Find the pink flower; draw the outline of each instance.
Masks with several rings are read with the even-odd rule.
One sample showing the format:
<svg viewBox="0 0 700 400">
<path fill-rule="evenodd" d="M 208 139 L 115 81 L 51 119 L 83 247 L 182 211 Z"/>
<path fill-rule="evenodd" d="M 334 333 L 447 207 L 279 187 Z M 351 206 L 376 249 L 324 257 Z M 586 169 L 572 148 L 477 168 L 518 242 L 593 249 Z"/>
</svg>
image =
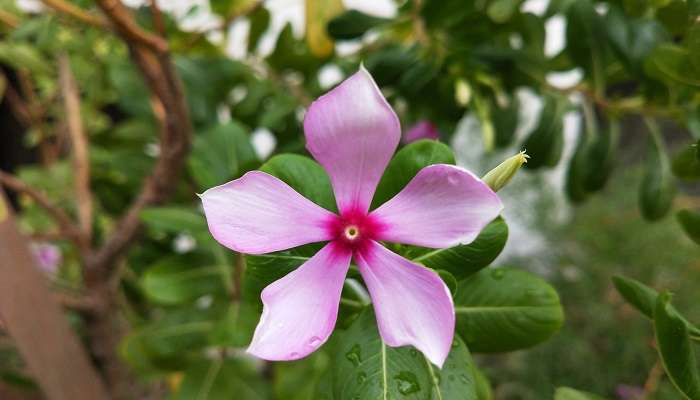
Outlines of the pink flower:
<svg viewBox="0 0 700 400">
<path fill-rule="evenodd" d="M 36 260 L 38 267 L 44 272 L 50 275 L 54 275 L 57 271 L 63 259 L 61 251 L 58 246 L 48 243 L 33 243 L 31 248 Z"/>
<path fill-rule="evenodd" d="M 425 139 L 439 140 L 440 134 L 436 126 L 431 122 L 427 120 L 421 120 L 411 127 L 404 135 L 403 142 L 407 144 L 418 140 Z"/>
<path fill-rule="evenodd" d="M 448 288 L 435 272 L 408 260 L 384 247 L 380 240 L 433 248 L 445 248 L 473 241 L 485 225 L 500 214 L 502 205 L 497 195 L 472 173 L 457 166 L 438 164 L 423 168 L 399 194 L 369 213 L 369 207 L 378 183 L 399 142 L 401 133 L 398 118 L 367 71 L 362 69 L 312 104 L 306 113 L 304 124 L 308 150 L 329 174 L 339 210 L 339 216 L 309 201 L 278 178 L 259 171 L 248 172 L 241 178 L 208 190 L 201 196 L 210 231 L 215 239 L 228 248 L 242 253 L 259 254 L 279 251 L 314 242 L 328 241 L 325 247 L 294 271 L 265 288 L 261 294 L 264 310 L 247 352 L 266 360 L 294 360 L 307 356 L 327 340 L 335 326 L 343 283 L 352 258 L 357 265 L 372 298 L 381 337 L 388 346 L 412 345 L 438 366 L 442 365 L 450 349 L 454 333 L 455 315 L 452 299 Z"/>
</svg>

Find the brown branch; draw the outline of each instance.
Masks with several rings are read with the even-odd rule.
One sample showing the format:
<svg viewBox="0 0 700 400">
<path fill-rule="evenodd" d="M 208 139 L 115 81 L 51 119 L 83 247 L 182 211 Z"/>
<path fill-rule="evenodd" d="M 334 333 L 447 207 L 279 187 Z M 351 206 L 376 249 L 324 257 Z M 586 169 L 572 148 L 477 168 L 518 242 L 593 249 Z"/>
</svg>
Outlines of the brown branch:
<svg viewBox="0 0 700 400">
<path fill-rule="evenodd" d="M 165 25 L 163 19 L 162 14 L 159 7 L 158 8 L 157 0 L 150 0 L 150 6 L 154 27 L 156 31 L 160 36 L 165 37 L 166 33 Z"/>
<path fill-rule="evenodd" d="M 70 16 L 86 24 L 100 28 L 108 28 L 109 26 L 108 22 L 103 18 L 97 15 L 94 15 L 87 11 L 63 0 L 42 0 L 42 3 L 51 8 L 59 12 Z"/>
<path fill-rule="evenodd" d="M 87 246 L 79 230 L 68 215 L 61 209 L 53 204 L 42 192 L 32 187 L 11 174 L 0 171 L 0 184 L 13 191 L 24 194 L 32 199 L 52 217 L 58 225 L 63 235 L 69 239 L 75 242 L 78 247 L 81 251 L 85 251 Z"/>
<path fill-rule="evenodd" d="M 156 35 L 141 28 L 135 21 L 127 7 L 122 4 L 120 0 L 98 0 L 97 2 L 114 26 L 119 34 L 125 38 L 125 40 L 131 44 L 141 44 L 154 50 L 158 53 L 166 53 L 168 50 L 168 44 L 164 39 Z"/>
<path fill-rule="evenodd" d="M 118 29 L 123 38 L 130 46 L 131 57 L 139 68 L 143 77 L 153 96 L 154 111 L 157 117 L 162 117 L 160 131 L 160 154 L 150 175 L 143 184 L 140 192 L 127 211 L 121 218 L 112 234 L 99 250 L 90 264 L 92 268 L 108 274 L 119 257 L 124 253 L 135 238 L 140 227 L 140 214 L 144 207 L 164 202 L 175 187 L 190 147 L 191 135 L 191 125 L 180 81 L 167 52 L 160 52 L 141 40 L 133 41 L 133 31 L 131 27 L 136 26 L 130 11 L 119 1 L 109 0 L 97 0 L 98 4 Z M 162 109 L 162 114 L 156 111 Z"/>
<path fill-rule="evenodd" d="M 80 229 L 86 240 L 90 240 L 92 233 L 93 208 L 92 199 L 92 193 L 90 187 L 90 169 L 88 149 L 88 139 L 82 123 L 80 111 L 80 101 L 78 89 L 70 67 L 70 61 L 65 54 L 59 57 L 59 82 L 63 98 L 66 121 L 72 147 L 72 154 L 74 171 L 75 191 Z"/>
<path fill-rule="evenodd" d="M 4 79 L 6 81 L 6 85 L 4 97 L 6 99 L 11 110 L 20 124 L 24 126 L 25 128 L 31 126 L 32 120 L 32 116 L 28 106 L 21 96 L 10 83 L 5 74 L 0 71 L 0 79 Z"/>
<path fill-rule="evenodd" d="M 0 9 L 0 22 L 1 22 L 9 27 L 13 29 L 17 27 L 20 23 L 19 18 L 15 15 L 7 11 Z"/>
</svg>

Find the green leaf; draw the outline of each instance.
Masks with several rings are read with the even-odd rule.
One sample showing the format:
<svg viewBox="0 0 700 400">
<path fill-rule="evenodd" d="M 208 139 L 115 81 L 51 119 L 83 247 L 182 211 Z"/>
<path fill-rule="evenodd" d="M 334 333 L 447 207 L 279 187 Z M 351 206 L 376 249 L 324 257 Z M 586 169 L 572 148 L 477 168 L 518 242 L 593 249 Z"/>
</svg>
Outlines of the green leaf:
<svg viewBox="0 0 700 400">
<path fill-rule="evenodd" d="M 334 212 L 337 212 L 337 208 L 331 185 L 330 180 L 324 169 L 316 162 L 307 157 L 291 154 L 282 154 L 272 157 L 259 169 L 279 178 L 305 197 L 320 206 Z"/>
<path fill-rule="evenodd" d="M 226 295 L 226 287 L 223 282 L 228 278 L 227 266 L 201 266 L 189 255 L 178 255 L 164 258 L 147 269 L 141 280 L 141 286 L 145 293 L 151 300 L 162 304 L 173 305 L 191 302 L 204 295 L 221 296 Z"/>
<path fill-rule="evenodd" d="M 653 319 L 654 310 L 659 295 L 657 291 L 636 280 L 617 275 L 612 278 L 616 289 L 625 300 L 649 319 Z M 684 320 L 690 331 L 696 336 L 700 338 L 700 328 L 695 327 L 693 324 L 686 320 L 681 316 L 680 318 Z"/>
<path fill-rule="evenodd" d="M 281 278 L 301 265 L 309 259 L 305 257 L 293 255 L 287 252 L 276 253 L 256 256 L 246 255 L 246 267 L 242 290 L 245 300 L 254 304 L 261 304 L 260 298 L 260 294 L 265 287 L 276 280 Z"/>
<path fill-rule="evenodd" d="M 695 181 L 700 180 L 700 161 L 697 157 L 697 144 L 694 144 L 686 146 L 674 156 L 672 163 L 672 171 L 675 176 L 686 181 Z"/>
<path fill-rule="evenodd" d="M 446 285 L 450 291 L 453 297 L 456 293 L 458 283 L 455 277 L 449 271 L 441 270 L 437 270 L 435 271 Z"/>
<path fill-rule="evenodd" d="M 396 348 L 386 346 L 381 340 L 376 325 L 374 313 L 368 308 L 360 314 L 347 331 L 342 333 L 336 346 L 335 356 L 332 364 L 334 396 L 334 400 L 375 399 L 405 399 L 409 400 L 448 399 L 476 400 L 476 384 L 473 372 L 473 363 L 467 347 L 457 335 L 454 344 L 442 370 L 431 364 L 421 353 L 409 346 Z"/>
<path fill-rule="evenodd" d="M 238 177 L 256 165 L 258 160 L 246 131 L 240 124 L 233 122 L 224 125 L 218 125 L 196 136 L 194 142 L 192 152 L 188 161 L 189 171 L 197 183 L 200 190 L 205 190 L 214 186 L 223 184 L 230 180 Z"/>
<path fill-rule="evenodd" d="M 494 398 L 491 386 L 491 384 L 485 374 L 478 368 L 474 366 L 474 372 L 476 380 L 476 385 L 477 396 L 478 400 L 493 400 Z"/>
<path fill-rule="evenodd" d="M 455 164 L 455 159 L 452 150 L 446 145 L 440 142 L 432 140 L 421 140 L 412 143 L 406 146 L 396 153 L 388 165 L 378 185 L 377 190 L 374 196 L 371 209 L 376 208 L 390 199 L 400 192 L 415 176 L 421 169 L 427 166 L 440 163 L 447 164 Z"/>
<path fill-rule="evenodd" d="M 669 40 L 669 35 L 661 24 L 657 20 L 646 18 L 630 18 L 618 7 L 611 3 L 609 13 L 605 16 L 607 29 L 606 32 L 612 48 L 627 68 L 634 73 L 640 75 L 643 71 L 644 61 L 649 54 L 661 43 Z"/>
<path fill-rule="evenodd" d="M 588 392 L 581 391 L 566 387 L 561 387 L 556 389 L 554 396 L 554 400 L 605 400 L 604 398 Z"/>
<path fill-rule="evenodd" d="M 586 190 L 590 192 L 594 192 L 603 189 L 613 171 L 617 156 L 617 151 L 620 129 L 619 121 L 611 119 L 608 124 L 607 128 L 599 130 L 597 136 L 590 145 L 588 152 L 588 167 L 585 174 L 585 178 L 583 183 Z"/>
<path fill-rule="evenodd" d="M 489 5 L 486 11 L 488 16 L 493 21 L 497 23 L 504 23 L 511 19 L 511 18 L 516 11 L 521 1 L 519 0 L 493 0 Z"/>
<path fill-rule="evenodd" d="M 564 315 L 556 291 L 542 279 L 525 271 L 509 268 L 498 268 L 481 271 L 459 283 L 456 296 L 454 300 L 457 319 L 456 331 L 462 336 L 471 350 L 475 352 L 502 352 L 516 350 L 533 346 L 546 340 L 559 330 L 564 320 Z"/>
<path fill-rule="evenodd" d="M 654 125 L 650 125 L 650 136 L 644 175 L 640 188 L 639 197 L 640 210 L 643 217 L 648 220 L 652 221 L 662 218 L 670 211 L 675 194 L 676 188 L 671 171 L 671 167 L 662 138 Z"/>
<path fill-rule="evenodd" d="M 514 139 L 516 130 L 518 126 L 519 121 L 520 103 L 517 96 L 513 95 L 506 106 L 502 107 L 496 103 L 494 105 L 491 109 L 495 136 L 495 147 L 502 148 L 509 146 Z"/>
<path fill-rule="evenodd" d="M 14 42 L 4 41 L 0 43 L 0 62 L 1 62 L 17 69 L 27 69 L 32 72 L 46 74 L 52 70 L 45 61 L 44 57 L 40 53 L 37 48 L 28 44 Z"/>
<path fill-rule="evenodd" d="M 327 26 L 327 32 L 332 37 L 339 40 L 346 40 L 358 38 L 362 36 L 368 30 L 382 25 L 391 21 L 390 19 L 375 17 L 356 10 L 348 10 L 331 20 Z"/>
<path fill-rule="evenodd" d="M 570 6 L 567 13 L 566 38 L 566 51 L 574 62 L 583 67 L 589 78 L 593 81 L 594 91 L 600 94 L 604 88 L 605 76 L 605 55 L 608 41 L 606 35 L 607 27 L 602 18 L 595 10 L 593 2 L 589 0 L 576 0 Z"/>
<path fill-rule="evenodd" d="M 679 223 L 682 227 L 685 233 L 696 243 L 700 245 L 700 213 L 693 211 L 685 209 L 686 210 L 680 210 L 676 215 L 677 219 Z"/>
<path fill-rule="evenodd" d="M 654 325 L 658 350 L 665 370 L 670 380 L 687 400 L 700 400 L 700 374 L 689 334 L 687 325 L 677 312 L 670 305 L 670 294 L 663 293 L 657 298 L 654 313 Z"/>
<path fill-rule="evenodd" d="M 471 243 L 467 245 L 462 245 L 450 248 L 432 250 L 411 259 L 416 262 L 436 270 L 444 270 L 449 272 L 459 280 L 468 277 L 490 264 L 498 256 L 505 246 L 508 236 L 508 227 L 503 219 L 499 217 L 486 226 L 475 240 Z"/>
<path fill-rule="evenodd" d="M 647 58 L 645 64 L 645 69 L 649 74 L 672 82 L 695 86 L 700 86 L 700 72 L 694 68 L 691 60 L 692 56 L 688 50 L 680 46 L 672 44 L 662 44 L 655 49 Z"/>
<path fill-rule="evenodd" d="M 169 398 L 173 400 L 229 400 L 233 398 L 237 400 L 262 400 L 270 398 L 268 385 L 257 371 L 253 364 L 237 359 L 216 360 L 201 361 L 193 365 L 185 371 L 184 379 L 176 393 Z"/>
<path fill-rule="evenodd" d="M 161 232 L 174 233 L 187 232 L 193 234 L 198 232 L 207 231 L 207 224 L 202 213 L 193 208 L 182 207 L 178 206 L 162 206 L 160 207 L 150 207 L 142 210 L 140 216 L 142 222 L 150 229 Z"/>
<path fill-rule="evenodd" d="M 255 329 L 259 320 L 260 316 L 257 306 L 249 302 L 241 301 L 231 303 L 228 307 L 222 318 L 214 324 L 209 334 L 209 344 L 213 346 L 226 347 L 246 347 L 251 341 Z"/>
<path fill-rule="evenodd" d="M 544 97 L 544 105 L 539 118 L 539 122 L 537 126 L 529 135 L 521 147 L 526 151 L 530 158 L 525 165 L 526 168 L 536 169 L 542 167 L 551 167 L 556 166 L 560 159 L 563 147 L 563 115 L 565 107 L 565 100 L 551 96 Z"/>
<path fill-rule="evenodd" d="M 258 7 L 250 16 L 250 30 L 249 28 L 247 47 L 249 52 L 254 52 L 257 47 L 261 37 L 268 29 L 270 22 L 270 12 L 264 7 Z"/>
<path fill-rule="evenodd" d="M 275 399 L 294 400 L 321 400 L 317 394 L 320 385 L 328 385 L 328 392 L 332 394 L 332 377 L 323 375 L 330 371 L 329 366 L 329 356 L 322 351 L 318 351 L 301 360 L 281 363 L 274 363 L 273 368 L 273 390 Z"/>
<path fill-rule="evenodd" d="M 317 57 L 322 58 L 326 58 L 333 54 L 335 45 L 327 33 L 326 26 L 329 21 L 343 11 L 343 5 L 341 0 L 305 0 L 306 41 L 311 53 Z"/>
</svg>

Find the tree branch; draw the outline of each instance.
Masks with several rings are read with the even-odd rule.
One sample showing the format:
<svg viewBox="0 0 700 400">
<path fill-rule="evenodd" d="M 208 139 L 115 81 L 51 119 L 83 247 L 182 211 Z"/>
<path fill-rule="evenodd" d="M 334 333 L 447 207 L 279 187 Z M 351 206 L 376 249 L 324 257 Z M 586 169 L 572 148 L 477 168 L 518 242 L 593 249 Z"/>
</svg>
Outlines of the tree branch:
<svg viewBox="0 0 700 400">
<path fill-rule="evenodd" d="M 52 217 L 58 225 L 61 232 L 64 236 L 75 242 L 75 243 L 82 252 L 86 250 L 86 244 L 79 230 L 68 215 L 61 209 L 53 204 L 43 193 L 22 181 L 11 174 L 0 171 L 0 184 L 13 191 L 27 195 L 32 199 Z"/>
<path fill-rule="evenodd" d="M 107 21 L 99 16 L 94 15 L 83 9 L 63 0 L 42 0 L 42 3 L 51 8 L 61 13 L 68 15 L 89 25 L 101 28 L 109 28 L 109 25 Z"/>
<path fill-rule="evenodd" d="M 168 45 L 165 39 L 143 29 L 136 23 L 127 7 L 122 4 L 120 0 L 98 0 L 97 2 L 114 26 L 119 34 L 128 42 L 132 44 L 138 43 L 150 48 L 158 53 L 166 53 L 168 50 Z"/>
<path fill-rule="evenodd" d="M 80 229 L 85 239 L 89 241 L 92 236 L 92 228 L 93 212 L 92 193 L 90 187 L 90 169 L 88 149 L 88 139 L 82 123 L 80 111 L 80 101 L 78 89 L 70 67 L 70 62 L 67 56 L 64 54 L 59 57 L 59 82 L 63 99 L 66 119 L 72 150 L 74 173 L 74 183 Z"/>
</svg>

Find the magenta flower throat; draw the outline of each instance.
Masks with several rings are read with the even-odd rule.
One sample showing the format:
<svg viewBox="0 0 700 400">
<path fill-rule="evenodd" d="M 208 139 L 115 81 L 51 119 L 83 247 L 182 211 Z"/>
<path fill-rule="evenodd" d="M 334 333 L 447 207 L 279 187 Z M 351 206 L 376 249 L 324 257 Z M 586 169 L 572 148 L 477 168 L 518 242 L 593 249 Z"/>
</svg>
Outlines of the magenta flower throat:
<svg viewBox="0 0 700 400">
<path fill-rule="evenodd" d="M 210 231 L 217 241 L 234 251 L 250 254 L 261 254 L 280 251 L 315 242 L 328 242 L 320 251 L 291 273 L 267 286 L 262 292 L 263 312 L 248 350 L 251 354 L 267 360 L 295 360 L 306 356 L 320 347 L 332 333 L 336 322 L 343 284 L 352 259 L 357 266 L 371 297 L 381 338 L 389 346 L 413 345 L 433 363 L 441 367 L 449 352 L 454 335 L 455 313 L 450 291 L 436 273 L 387 249 L 380 242 L 393 242 L 432 248 L 446 248 L 471 242 L 487 224 L 500 214 L 503 206 L 497 195 L 477 177 L 465 169 L 451 165 L 438 164 L 425 167 L 394 197 L 373 211 L 369 208 L 378 183 L 398 145 L 401 135 L 399 120 L 368 72 L 362 69 L 310 105 L 305 117 L 304 127 L 308 150 L 329 175 L 339 211 L 337 215 L 311 202 L 278 178 L 260 171 L 251 171 L 238 179 L 210 189 L 201 196 Z"/>
</svg>

